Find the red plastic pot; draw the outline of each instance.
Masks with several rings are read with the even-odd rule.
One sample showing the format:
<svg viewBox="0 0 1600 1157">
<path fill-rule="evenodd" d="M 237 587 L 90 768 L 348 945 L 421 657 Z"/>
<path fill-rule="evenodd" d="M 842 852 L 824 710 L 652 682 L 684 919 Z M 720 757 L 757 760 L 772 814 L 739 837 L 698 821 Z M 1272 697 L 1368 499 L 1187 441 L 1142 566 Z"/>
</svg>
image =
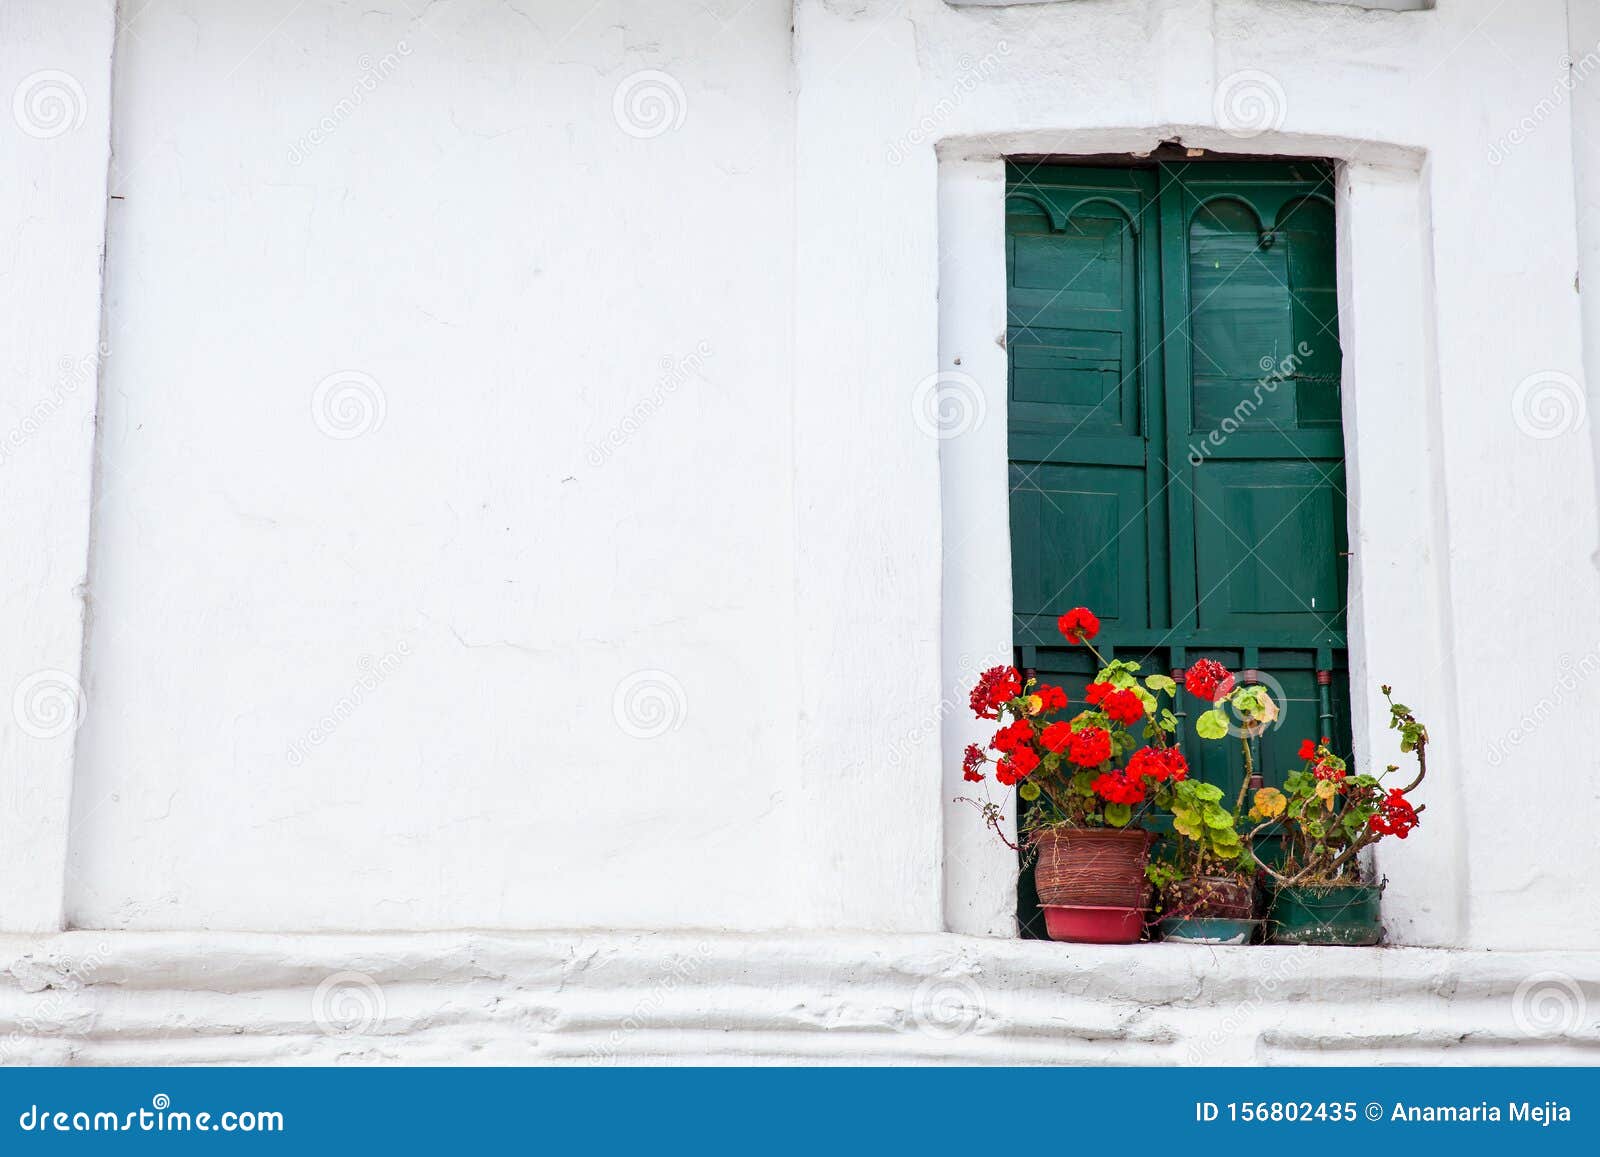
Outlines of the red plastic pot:
<svg viewBox="0 0 1600 1157">
<path fill-rule="evenodd" d="M 1137 942 L 1141 936 L 1144 914 L 1142 908 L 1080 905 L 1043 905 L 1047 931 L 1052 940 L 1083 943 L 1128 944 Z"/>
</svg>

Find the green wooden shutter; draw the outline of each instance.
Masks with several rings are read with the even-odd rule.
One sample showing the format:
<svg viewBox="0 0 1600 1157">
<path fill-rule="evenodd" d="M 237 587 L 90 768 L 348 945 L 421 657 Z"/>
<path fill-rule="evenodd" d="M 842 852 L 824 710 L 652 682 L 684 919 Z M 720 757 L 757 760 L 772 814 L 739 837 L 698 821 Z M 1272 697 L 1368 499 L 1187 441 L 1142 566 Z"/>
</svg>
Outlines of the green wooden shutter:
<svg viewBox="0 0 1600 1157">
<path fill-rule="evenodd" d="M 1342 751 L 1349 751 L 1345 605 L 1347 533 L 1331 173 L 1324 165 L 1193 162 L 1125 168 L 1014 164 L 1008 171 L 1007 219 L 1010 505 L 1013 563 L 1014 633 L 1018 664 L 1078 695 L 1093 669 L 1085 650 L 1063 645 L 1054 619 L 1071 606 L 1088 605 L 1102 615 L 1102 652 L 1143 662 L 1147 671 L 1183 668 L 1200 657 L 1215 657 L 1236 670 L 1257 670 L 1285 699 L 1285 724 L 1260 744 L 1267 782 L 1281 782 L 1301 738 L 1329 733 Z M 1190 731 L 1184 744 L 1200 774 L 1233 795 L 1243 766 L 1232 745 L 1200 744 Z"/>
</svg>

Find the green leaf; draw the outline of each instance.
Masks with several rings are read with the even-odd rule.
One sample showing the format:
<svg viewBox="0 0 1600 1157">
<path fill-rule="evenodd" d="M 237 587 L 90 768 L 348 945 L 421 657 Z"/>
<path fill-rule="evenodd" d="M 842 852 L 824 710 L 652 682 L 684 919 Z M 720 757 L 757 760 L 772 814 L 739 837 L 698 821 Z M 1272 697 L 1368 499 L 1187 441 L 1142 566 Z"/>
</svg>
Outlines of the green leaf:
<svg viewBox="0 0 1600 1157">
<path fill-rule="evenodd" d="M 1200 715 L 1196 722 L 1196 732 L 1201 738 L 1211 740 L 1220 739 L 1226 736 L 1228 732 L 1228 722 L 1226 717 L 1219 711 L 1213 708 Z"/>
<path fill-rule="evenodd" d="M 1146 686 L 1153 692 L 1164 692 L 1170 695 L 1175 695 L 1177 685 L 1168 675 L 1152 674 L 1145 679 Z"/>
<path fill-rule="evenodd" d="M 1174 829 L 1181 834 L 1191 839 L 1197 840 L 1201 838 L 1203 829 L 1198 813 L 1192 809 L 1180 805 L 1173 807 L 1172 812 Z"/>
<path fill-rule="evenodd" d="M 1026 801 L 1032 801 L 1038 799 L 1041 793 L 1040 789 L 1037 784 L 1030 782 L 1025 782 L 1018 786 L 1018 794 L 1020 798 Z"/>
<path fill-rule="evenodd" d="M 1130 821 L 1132 817 L 1132 809 L 1128 804 L 1111 803 L 1106 805 L 1104 813 L 1107 823 L 1114 827 L 1125 827 Z"/>
<path fill-rule="evenodd" d="M 1213 805 L 1204 809 L 1202 814 L 1205 824 L 1209 827 L 1215 829 L 1231 829 L 1233 825 L 1233 817 L 1225 810 Z"/>
<path fill-rule="evenodd" d="M 1210 803 L 1214 803 L 1221 800 L 1223 796 L 1222 789 L 1215 784 L 1203 783 L 1196 783 L 1193 790 L 1194 798 Z"/>
</svg>

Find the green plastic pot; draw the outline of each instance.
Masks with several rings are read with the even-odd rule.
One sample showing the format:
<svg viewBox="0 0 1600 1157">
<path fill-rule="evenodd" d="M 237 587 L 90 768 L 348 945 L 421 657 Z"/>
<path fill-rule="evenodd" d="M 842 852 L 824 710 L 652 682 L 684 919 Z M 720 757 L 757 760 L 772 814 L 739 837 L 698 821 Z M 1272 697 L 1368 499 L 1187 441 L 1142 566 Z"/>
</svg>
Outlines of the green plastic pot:
<svg viewBox="0 0 1600 1157">
<path fill-rule="evenodd" d="M 1382 938 L 1379 905 L 1381 889 L 1378 885 L 1349 885 L 1330 887 L 1280 887 L 1275 890 L 1269 915 L 1269 942 L 1275 944 L 1345 946 L 1376 945 Z"/>
</svg>

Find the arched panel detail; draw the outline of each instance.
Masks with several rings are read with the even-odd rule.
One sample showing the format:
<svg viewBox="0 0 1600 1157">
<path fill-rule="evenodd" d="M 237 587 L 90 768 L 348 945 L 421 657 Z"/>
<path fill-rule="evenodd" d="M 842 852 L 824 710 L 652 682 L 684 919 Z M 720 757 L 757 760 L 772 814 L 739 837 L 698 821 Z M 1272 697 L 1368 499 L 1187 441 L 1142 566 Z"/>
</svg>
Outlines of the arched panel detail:
<svg viewBox="0 0 1600 1157">
<path fill-rule="evenodd" d="M 1287 223 L 1299 207 L 1307 203 L 1317 203 L 1325 207 L 1330 213 L 1335 211 L 1335 203 L 1332 197 L 1320 192 L 1308 192 L 1286 199 L 1276 214 L 1272 228 L 1276 231 L 1287 227 Z"/>
<path fill-rule="evenodd" d="M 1114 209 L 1127 221 L 1130 231 L 1137 235 L 1139 231 L 1139 225 L 1137 217 L 1129 208 L 1111 197 L 1096 195 L 1083 198 L 1076 202 L 1066 214 L 1068 220 L 1077 215 L 1078 212 L 1086 206 L 1094 204 L 1104 204 Z"/>
<path fill-rule="evenodd" d="M 1013 202 L 1025 202 L 1038 210 L 1048 220 L 1052 232 L 1058 233 L 1066 231 L 1067 217 L 1045 199 L 1034 194 L 1026 192 L 1011 192 L 1005 200 L 1008 214 Z"/>
<path fill-rule="evenodd" d="M 1266 226 L 1258 209 L 1248 199 L 1233 193 L 1217 193 L 1197 202 L 1190 216 L 1188 224 L 1191 228 L 1196 220 L 1206 211 L 1219 204 L 1229 204 L 1239 206 L 1246 210 L 1254 221 L 1257 232 L 1264 230 Z"/>
</svg>

